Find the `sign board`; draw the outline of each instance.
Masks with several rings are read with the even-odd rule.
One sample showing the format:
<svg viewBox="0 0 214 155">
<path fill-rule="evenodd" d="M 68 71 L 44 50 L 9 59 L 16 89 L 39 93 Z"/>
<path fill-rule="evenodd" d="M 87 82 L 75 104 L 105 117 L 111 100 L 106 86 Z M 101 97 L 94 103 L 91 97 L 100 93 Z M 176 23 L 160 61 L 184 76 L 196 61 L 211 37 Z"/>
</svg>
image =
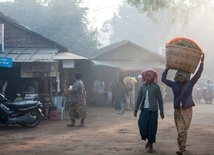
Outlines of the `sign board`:
<svg viewBox="0 0 214 155">
<path fill-rule="evenodd" d="M 12 65 L 12 58 L 4 58 L 0 57 L 0 67 L 10 67 L 11 69 Z"/>
<path fill-rule="evenodd" d="M 63 60 L 63 68 L 74 68 L 74 61 L 72 60 Z"/>
<path fill-rule="evenodd" d="M 21 76 L 22 78 L 39 77 L 57 77 L 58 73 L 58 62 L 46 63 L 38 63 L 40 62 L 36 63 L 36 62 L 34 63 L 29 63 L 21 64 Z"/>
<path fill-rule="evenodd" d="M 4 52 L 4 24 L 0 24 L 0 52 Z"/>
</svg>

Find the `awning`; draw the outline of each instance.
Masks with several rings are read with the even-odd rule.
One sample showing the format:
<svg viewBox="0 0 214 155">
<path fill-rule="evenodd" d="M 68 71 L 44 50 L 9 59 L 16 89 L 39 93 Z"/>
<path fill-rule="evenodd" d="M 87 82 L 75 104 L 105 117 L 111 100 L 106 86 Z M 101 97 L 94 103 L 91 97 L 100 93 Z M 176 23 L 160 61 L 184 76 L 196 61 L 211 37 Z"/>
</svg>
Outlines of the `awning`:
<svg viewBox="0 0 214 155">
<path fill-rule="evenodd" d="M 59 52 L 59 49 L 55 48 L 32 48 L 28 47 L 24 48 L 12 48 L 6 47 L 4 53 L 0 53 L 0 57 L 5 58 L 12 58 L 12 61 L 15 62 L 55 62 L 58 60 L 71 60 L 84 59 L 88 59 L 88 58 L 73 54 L 69 52 Z"/>
<path fill-rule="evenodd" d="M 54 48 L 32 48 L 28 47 L 24 48 L 10 48 L 6 47 L 4 53 L 0 53 L 0 57 L 7 58 L 12 58 L 13 62 L 56 62 L 53 59 L 54 55 L 58 52 L 58 49 Z"/>
<path fill-rule="evenodd" d="M 165 63 L 156 61 L 157 62 L 145 61 L 107 61 L 101 60 L 103 61 L 99 60 L 92 60 L 95 64 L 96 65 L 103 65 L 107 66 L 112 67 L 123 69 L 138 69 L 143 70 L 141 69 L 149 68 L 164 69 L 165 67 Z"/>
</svg>

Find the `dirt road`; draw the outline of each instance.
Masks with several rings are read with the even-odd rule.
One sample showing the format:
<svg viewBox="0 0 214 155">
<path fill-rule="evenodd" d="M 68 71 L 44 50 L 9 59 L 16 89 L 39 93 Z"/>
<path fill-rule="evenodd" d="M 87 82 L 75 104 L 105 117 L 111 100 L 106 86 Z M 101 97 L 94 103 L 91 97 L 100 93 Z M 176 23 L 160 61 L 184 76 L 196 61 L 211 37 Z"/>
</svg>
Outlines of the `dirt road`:
<svg viewBox="0 0 214 155">
<path fill-rule="evenodd" d="M 121 115 L 111 107 L 104 107 L 100 108 L 94 107 L 88 107 L 87 110 L 88 116 L 86 120 L 86 127 L 82 128 L 74 127 L 76 128 L 70 128 L 65 125 L 69 122 L 68 113 L 66 113 L 66 118 L 62 121 L 57 121 L 43 120 L 41 124 L 37 127 L 32 129 L 27 129 L 17 126 L 0 127 L 0 155 L 80 155 L 137 155 L 148 154 L 144 148 L 145 142 L 140 140 L 137 124 L 137 118 L 134 117 L 132 111 L 127 111 Z M 214 155 L 214 104 L 198 104 L 193 111 L 193 118 L 188 137 L 186 155 Z M 171 104 L 165 102 L 165 119 L 163 120 L 159 119 L 159 126 L 157 136 L 157 140 L 154 146 L 155 151 L 152 155 L 173 155 L 177 150 L 177 144 L 176 139 L 177 135 L 173 119 L 173 110 Z"/>
</svg>

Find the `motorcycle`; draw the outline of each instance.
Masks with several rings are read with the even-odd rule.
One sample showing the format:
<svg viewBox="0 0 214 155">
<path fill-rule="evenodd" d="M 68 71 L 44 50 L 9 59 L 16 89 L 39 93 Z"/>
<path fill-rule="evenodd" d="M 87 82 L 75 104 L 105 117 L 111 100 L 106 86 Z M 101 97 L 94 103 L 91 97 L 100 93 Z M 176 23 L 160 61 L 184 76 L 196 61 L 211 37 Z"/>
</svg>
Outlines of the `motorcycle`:
<svg viewBox="0 0 214 155">
<path fill-rule="evenodd" d="M 40 124 L 41 120 L 42 115 L 43 116 L 41 108 L 42 107 L 42 103 L 39 102 L 41 101 L 33 100 L 23 100 L 10 102 L 4 94 L 5 93 L 0 93 L 0 123 L 6 126 L 9 124 L 18 124 L 24 127 L 32 128 L 35 127 Z"/>
</svg>

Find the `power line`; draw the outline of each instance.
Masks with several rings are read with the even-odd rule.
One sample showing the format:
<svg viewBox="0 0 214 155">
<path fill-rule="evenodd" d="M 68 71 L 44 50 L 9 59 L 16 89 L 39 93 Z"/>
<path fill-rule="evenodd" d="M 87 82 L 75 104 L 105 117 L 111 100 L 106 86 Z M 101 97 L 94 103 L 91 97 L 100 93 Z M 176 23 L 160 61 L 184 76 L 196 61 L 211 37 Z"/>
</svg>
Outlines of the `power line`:
<svg viewBox="0 0 214 155">
<path fill-rule="evenodd" d="M 118 6 L 123 3 L 119 3 L 117 4 L 116 4 L 109 6 L 101 8 L 100 8 L 93 10 L 87 12 L 94 12 L 106 9 L 116 6 Z"/>
</svg>

